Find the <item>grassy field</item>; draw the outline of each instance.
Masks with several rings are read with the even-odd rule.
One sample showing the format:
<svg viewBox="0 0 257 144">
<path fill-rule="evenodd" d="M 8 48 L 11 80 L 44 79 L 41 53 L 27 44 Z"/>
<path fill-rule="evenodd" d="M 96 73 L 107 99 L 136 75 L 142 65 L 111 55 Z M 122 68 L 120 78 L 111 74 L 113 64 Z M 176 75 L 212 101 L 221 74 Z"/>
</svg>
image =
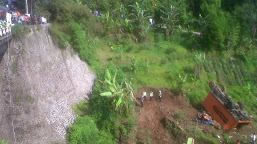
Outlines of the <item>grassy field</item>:
<svg viewBox="0 0 257 144">
<path fill-rule="evenodd" d="M 206 50 L 197 45 L 193 36 L 177 32 L 172 39 L 166 38 L 159 33 L 155 33 L 154 36 L 149 35 L 146 43 L 135 43 L 134 38 L 125 37 L 115 38 L 111 36 L 105 38 L 93 37 L 83 31 L 80 25 L 71 22 L 65 25 L 71 26 L 70 30 L 65 33 L 58 33 L 56 37 L 68 37 L 68 39 L 63 38 L 63 43 L 69 42 L 78 53 L 81 59 L 86 61 L 99 78 L 94 87 L 91 100 L 82 102 L 72 108 L 81 117 L 88 116 L 91 118 L 85 118 L 86 121 L 93 120 L 97 127 L 95 132 L 99 133 L 99 130 L 107 133 L 103 134 L 111 134 L 113 142 L 116 139 L 121 131 L 128 139 L 130 134 L 135 127 L 136 123 L 134 113 L 127 116 L 119 115 L 113 108 L 113 104 L 110 99 L 99 96 L 101 92 L 105 92 L 106 88 L 104 81 L 104 77 L 106 68 L 110 68 L 115 73 L 116 66 L 119 70 L 127 80 L 131 82 L 136 94 L 137 89 L 143 86 L 169 89 L 174 93 L 183 97 L 194 107 L 201 108 L 201 104 L 211 89 L 206 81 L 216 81 L 220 86 L 224 86 L 229 94 L 235 102 L 241 101 L 245 103 L 246 108 L 252 116 L 253 122 L 256 128 L 256 110 L 257 106 L 256 99 L 256 94 L 257 90 L 256 85 L 256 50 L 249 50 L 249 53 L 246 53 L 244 58 L 240 58 L 230 51 L 218 51 Z M 68 140 L 72 140 L 71 136 L 79 131 L 70 133 Z M 196 72 L 197 67 L 200 74 Z M 78 124 L 74 123 L 74 128 Z M 199 137 L 199 139 L 204 139 L 204 137 Z M 201 63 L 197 58 L 201 59 Z M 55 30 L 55 27 L 51 27 Z"/>
<path fill-rule="evenodd" d="M 225 87 L 229 94 L 235 102 L 241 101 L 245 103 L 247 109 L 252 115 L 256 115 L 256 82 L 254 78 L 254 74 L 256 67 L 251 60 L 251 62 L 244 61 L 233 56 L 227 51 L 219 53 L 215 51 L 207 53 L 199 50 L 193 50 L 186 47 L 184 41 L 179 42 L 159 40 L 156 42 L 149 42 L 140 44 L 136 44 L 130 41 L 126 41 L 118 44 L 113 43 L 107 40 L 98 40 L 96 45 L 99 61 L 102 66 L 106 65 L 111 61 L 117 66 L 122 69 L 133 82 L 135 89 L 143 86 L 147 86 L 165 88 L 172 90 L 175 92 L 179 92 L 179 83 L 181 80 L 180 75 L 183 79 L 186 75 L 187 77 L 186 81 L 183 85 L 182 91 L 193 106 L 199 106 L 210 90 L 206 80 L 215 81 L 220 85 Z M 196 62 L 194 59 L 196 55 L 205 55 L 205 58 L 201 74 L 201 78 L 195 77 L 195 70 Z M 189 44 L 192 48 L 194 43 Z M 136 67 L 136 71 L 132 69 Z"/>
</svg>

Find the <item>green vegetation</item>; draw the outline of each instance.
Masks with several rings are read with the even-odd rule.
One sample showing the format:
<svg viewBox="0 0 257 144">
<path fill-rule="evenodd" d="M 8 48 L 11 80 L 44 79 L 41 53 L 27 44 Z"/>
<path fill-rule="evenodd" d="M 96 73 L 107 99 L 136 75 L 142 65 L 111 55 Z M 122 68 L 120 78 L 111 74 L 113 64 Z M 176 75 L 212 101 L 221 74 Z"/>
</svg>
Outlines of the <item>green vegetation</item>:
<svg viewBox="0 0 257 144">
<path fill-rule="evenodd" d="M 195 134 L 195 140 L 199 142 L 199 143 L 214 144 L 218 144 L 221 142 L 212 136 L 213 135 L 207 134 L 199 130 L 197 130 Z M 216 138 L 216 135 L 215 136 Z"/>
<path fill-rule="evenodd" d="M 99 131 L 96 125 L 92 119 L 91 117 L 85 116 L 83 117 L 78 117 L 76 120 L 75 125 L 69 127 L 69 131 L 67 139 L 71 144 L 79 144 L 83 143 L 92 144 L 100 144 L 104 143 L 108 144 L 115 143 L 109 138 L 111 138 L 108 134 L 102 131 Z"/>
<path fill-rule="evenodd" d="M 240 0 L 201 0 L 197 1 L 191 0 L 127 0 L 123 1 L 105 0 L 57 0 L 53 1 L 45 0 L 39 0 L 36 5 L 42 13 L 48 14 L 52 24 L 49 30 L 53 38 L 60 47 L 65 48 L 68 42 L 77 51 L 81 59 L 86 61 L 96 73 L 98 78 L 94 87 L 91 99 L 86 102 L 82 102 L 73 108 L 79 116 L 74 124 L 70 126 L 67 137 L 69 143 L 99 143 L 103 140 L 107 143 L 116 143 L 127 140 L 133 135 L 132 131 L 135 127 L 136 122 L 134 112 L 135 101 L 132 94 L 134 89 L 144 86 L 167 88 L 178 94 L 185 95 L 192 106 L 199 107 L 210 90 L 206 80 L 215 81 L 220 85 L 226 87 L 233 100 L 244 102 L 248 111 L 256 118 L 256 94 L 257 90 L 256 79 L 257 60 L 256 41 L 256 1 Z M 205 143 L 219 143 L 210 135 L 205 135 L 201 131 L 197 131 L 196 139 Z M 90 13 L 90 9 L 93 11 L 97 10 L 101 12 L 101 16 L 94 16 Z M 156 24 L 150 25 L 148 19 L 153 18 Z M 193 35 L 192 31 L 198 31 L 202 35 Z M 176 135 L 181 132 L 176 129 Z M 17 30 L 16 38 L 20 35 Z"/>
<path fill-rule="evenodd" d="M 49 29 L 49 33 L 50 33 L 55 44 L 56 44 L 61 48 L 65 48 L 67 45 L 67 41 L 64 37 L 64 33 L 63 32 L 59 30 L 59 26 L 56 24 L 57 25 L 53 24 Z"/>
<path fill-rule="evenodd" d="M 5 139 L 0 139 L 0 144 L 8 144 L 8 141 L 4 140 Z"/>
<path fill-rule="evenodd" d="M 27 26 L 20 24 L 16 24 L 16 25 L 12 27 L 12 33 L 15 39 L 19 40 L 24 37 L 24 35 L 28 34 L 30 31 L 30 30 Z"/>
</svg>

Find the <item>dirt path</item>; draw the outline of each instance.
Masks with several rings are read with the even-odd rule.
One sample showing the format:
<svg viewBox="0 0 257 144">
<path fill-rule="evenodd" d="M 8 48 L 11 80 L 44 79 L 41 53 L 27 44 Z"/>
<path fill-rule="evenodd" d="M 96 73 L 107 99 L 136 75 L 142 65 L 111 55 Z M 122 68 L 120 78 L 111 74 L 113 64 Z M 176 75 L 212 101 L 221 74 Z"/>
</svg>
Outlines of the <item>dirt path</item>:
<svg viewBox="0 0 257 144">
<path fill-rule="evenodd" d="M 151 144 L 158 144 L 177 143 L 178 140 L 171 137 L 170 137 L 168 132 L 166 128 L 165 127 L 164 121 L 165 117 L 169 117 L 171 119 L 175 120 L 175 117 L 180 113 L 184 113 L 187 121 L 191 121 L 194 117 L 197 110 L 188 105 L 186 101 L 177 96 L 176 96 L 168 90 L 164 89 L 161 89 L 162 93 L 162 102 L 159 101 L 158 95 L 159 89 L 157 88 L 151 88 L 145 87 L 138 90 L 137 97 L 138 101 L 141 97 L 144 90 L 145 91 L 147 92 L 147 100 L 148 101 L 144 102 L 144 107 L 138 107 L 139 114 L 138 115 L 138 124 L 137 143 L 144 143 L 151 142 Z M 150 102 L 149 94 L 152 90 L 154 93 L 154 99 Z"/>
</svg>

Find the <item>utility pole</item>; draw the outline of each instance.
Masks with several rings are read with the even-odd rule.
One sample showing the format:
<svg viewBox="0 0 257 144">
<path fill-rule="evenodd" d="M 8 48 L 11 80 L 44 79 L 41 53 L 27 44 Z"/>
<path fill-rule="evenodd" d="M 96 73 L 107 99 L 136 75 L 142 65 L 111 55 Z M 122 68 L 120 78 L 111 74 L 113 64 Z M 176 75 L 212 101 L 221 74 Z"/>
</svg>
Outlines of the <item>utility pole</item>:
<svg viewBox="0 0 257 144">
<path fill-rule="evenodd" d="M 31 13 L 30 13 L 32 17 L 33 15 L 33 10 L 32 12 L 33 8 L 32 9 L 33 5 L 32 4 L 33 0 L 31 0 Z"/>
<path fill-rule="evenodd" d="M 28 14 L 28 5 L 27 0 L 25 0 L 26 4 L 25 2 L 26 6 L 25 4 L 26 10 L 26 14 Z"/>
</svg>

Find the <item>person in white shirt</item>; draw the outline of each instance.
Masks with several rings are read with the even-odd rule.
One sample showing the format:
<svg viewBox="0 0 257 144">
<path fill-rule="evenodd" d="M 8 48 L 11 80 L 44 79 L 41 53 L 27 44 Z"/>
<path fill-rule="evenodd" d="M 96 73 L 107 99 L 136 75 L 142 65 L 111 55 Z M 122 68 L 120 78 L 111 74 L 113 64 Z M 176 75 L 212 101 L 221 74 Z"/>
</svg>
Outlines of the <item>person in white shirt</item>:
<svg viewBox="0 0 257 144">
<path fill-rule="evenodd" d="M 45 24 L 47 23 L 47 21 L 45 17 L 42 17 L 42 23 Z"/>
<path fill-rule="evenodd" d="M 153 23 L 153 19 L 151 18 L 150 17 L 149 21 L 152 26 Z"/>
<path fill-rule="evenodd" d="M 254 133 L 253 135 L 252 144 L 255 144 L 256 138 L 256 134 Z"/>
</svg>

